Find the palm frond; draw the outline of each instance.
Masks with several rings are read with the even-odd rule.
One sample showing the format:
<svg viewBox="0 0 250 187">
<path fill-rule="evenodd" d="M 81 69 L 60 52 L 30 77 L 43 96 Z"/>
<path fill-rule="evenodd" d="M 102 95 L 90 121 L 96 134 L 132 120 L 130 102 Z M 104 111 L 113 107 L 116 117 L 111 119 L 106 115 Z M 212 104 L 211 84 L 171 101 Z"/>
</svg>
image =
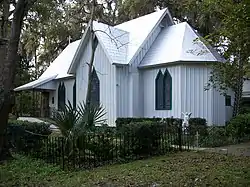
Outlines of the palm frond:
<svg viewBox="0 0 250 187">
<path fill-rule="evenodd" d="M 77 110 L 74 109 L 74 108 L 68 100 L 68 105 L 65 105 L 65 108 L 61 111 L 55 111 L 53 119 L 56 123 L 55 125 L 60 129 L 61 133 L 65 136 L 69 136 L 69 133 L 73 131 L 72 130 L 79 119 L 79 116 Z"/>
<path fill-rule="evenodd" d="M 87 128 L 92 128 L 96 126 L 94 125 L 103 125 L 106 121 L 107 120 L 103 118 L 106 114 L 104 107 L 101 105 L 87 105 L 83 102 L 84 103 L 80 103 L 78 107 L 79 117 L 80 115 L 81 120 L 80 124 L 83 126 L 84 126 Z"/>
</svg>

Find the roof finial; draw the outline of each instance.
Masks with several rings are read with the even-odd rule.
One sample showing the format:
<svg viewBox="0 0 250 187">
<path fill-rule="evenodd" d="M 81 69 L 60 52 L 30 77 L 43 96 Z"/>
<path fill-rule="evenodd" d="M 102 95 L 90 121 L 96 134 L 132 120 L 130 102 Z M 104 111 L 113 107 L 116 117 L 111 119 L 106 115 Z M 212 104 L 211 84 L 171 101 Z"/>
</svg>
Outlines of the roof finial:
<svg viewBox="0 0 250 187">
<path fill-rule="evenodd" d="M 71 36 L 69 34 L 68 39 L 68 44 L 72 43 L 71 42 Z"/>
</svg>

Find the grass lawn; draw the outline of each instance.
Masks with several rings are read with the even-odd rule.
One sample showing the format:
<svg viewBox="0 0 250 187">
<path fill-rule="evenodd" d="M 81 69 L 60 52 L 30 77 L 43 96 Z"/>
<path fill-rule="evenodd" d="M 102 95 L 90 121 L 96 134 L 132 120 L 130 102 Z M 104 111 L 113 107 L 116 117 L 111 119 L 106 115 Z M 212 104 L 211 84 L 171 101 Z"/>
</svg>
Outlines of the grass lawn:
<svg viewBox="0 0 250 187">
<path fill-rule="evenodd" d="M 49 167 L 42 162 L 35 161 L 24 157 L 20 157 L 3 165 L 0 166 L 0 186 L 68 186 L 104 186 L 108 187 L 117 186 L 178 186 L 250 186 L 250 157 L 238 157 L 221 155 L 213 153 L 197 152 L 184 152 L 179 153 L 169 154 L 168 156 L 156 157 L 151 159 L 133 162 L 128 164 L 108 166 L 87 171 L 69 172 L 63 171 L 56 167 Z"/>
</svg>

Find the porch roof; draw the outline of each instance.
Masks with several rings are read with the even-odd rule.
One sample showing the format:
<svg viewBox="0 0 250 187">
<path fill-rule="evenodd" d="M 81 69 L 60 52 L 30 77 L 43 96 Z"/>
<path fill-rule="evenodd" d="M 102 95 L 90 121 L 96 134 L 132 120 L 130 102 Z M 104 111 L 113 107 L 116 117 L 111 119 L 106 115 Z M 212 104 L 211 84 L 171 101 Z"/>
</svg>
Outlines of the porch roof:
<svg viewBox="0 0 250 187">
<path fill-rule="evenodd" d="M 21 91 L 35 89 L 44 84 L 47 83 L 52 80 L 56 78 L 57 76 L 58 75 L 53 75 L 53 76 L 42 78 L 36 79 L 38 80 L 33 81 L 21 86 L 14 89 L 14 91 Z"/>
</svg>

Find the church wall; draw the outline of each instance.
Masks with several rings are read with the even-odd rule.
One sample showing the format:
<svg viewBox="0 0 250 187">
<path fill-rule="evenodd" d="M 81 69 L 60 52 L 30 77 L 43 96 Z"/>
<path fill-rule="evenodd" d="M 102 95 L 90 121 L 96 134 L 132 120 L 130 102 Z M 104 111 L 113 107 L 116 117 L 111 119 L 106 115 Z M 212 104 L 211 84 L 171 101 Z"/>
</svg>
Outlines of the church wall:
<svg viewBox="0 0 250 187">
<path fill-rule="evenodd" d="M 65 87 L 65 102 L 67 105 L 69 100 L 72 105 L 73 105 L 73 87 L 75 80 L 74 78 L 69 78 L 71 79 L 64 79 L 56 80 L 52 81 L 54 82 L 56 86 L 56 90 L 55 91 L 51 91 L 49 95 L 49 107 L 57 110 L 58 108 L 58 91 L 59 85 L 60 83 L 64 83 Z M 54 98 L 54 103 L 52 103 L 52 98 Z"/>
<path fill-rule="evenodd" d="M 216 90 L 212 88 L 206 91 L 205 90 L 207 84 L 210 76 L 211 69 L 203 64 L 190 64 L 186 65 L 180 64 L 178 65 L 172 65 L 170 66 L 166 65 L 158 68 L 154 68 L 142 69 L 141 72 L 142 77 L 141 84 L 143 87 L 140 92 L 143 93 L 144 117 L 166 117 L 183 118 L 182 112 L 192 112 L 191 118 L 196 117 L 206 118 L 208 125 L 224 125 L 227 120 L 231 118 L 231 108 L 225 106 L 225 97 Z M 167 68 L 172 77 L 172 110 L 155 110 L 155 80 L 157 75 L 160 69 L 164 73 L 166 68 Z"/>
<path fill-rule="evenodd" d="M 175 118 L 180 118 L 181 116 L 181 81 L 181 76 L 180 71 L 181 73 L 181 67 L 179 66 L 165 66 L 165 67 L 145 69 L 141 70 L 142 78 L 141 83 L 139 84 L 143 85 L 141 89 L 141 94 L 142 92 L 144 96 L 143 99 L 144 111 L 143 109 L 144 117 L 153 117 L 168 118 L 173 116 Z M 169 72 L 172 78 L 172 109 L 170 110 L 156 110 L 155 105 L 155 80 L 157 75 L 160 69 L 164 74 L 166 67 Z"/>
<path fill-rule="evenodd" d="M 111 64 L 105 53 L 100 45 L 98 45 L 95 53 L 94 66 L 98 77 L 100 81 L 100 103 L 104 106 L 106 114 L 103 119 L 107 119 L 107 124 L 111 126 L 115 126 L 116 114 L 116 76 L 115 78 L 116 71 L 115 66 Z M 82 102 L 86 100 L 87 87 L 88 75 L 88 63 L 90 62 L 91 50 L 91 46 L 89 41 L 81 53 L 80 62 L 76 69 L 76 99 L 77 103 Z"/>
</svg>

